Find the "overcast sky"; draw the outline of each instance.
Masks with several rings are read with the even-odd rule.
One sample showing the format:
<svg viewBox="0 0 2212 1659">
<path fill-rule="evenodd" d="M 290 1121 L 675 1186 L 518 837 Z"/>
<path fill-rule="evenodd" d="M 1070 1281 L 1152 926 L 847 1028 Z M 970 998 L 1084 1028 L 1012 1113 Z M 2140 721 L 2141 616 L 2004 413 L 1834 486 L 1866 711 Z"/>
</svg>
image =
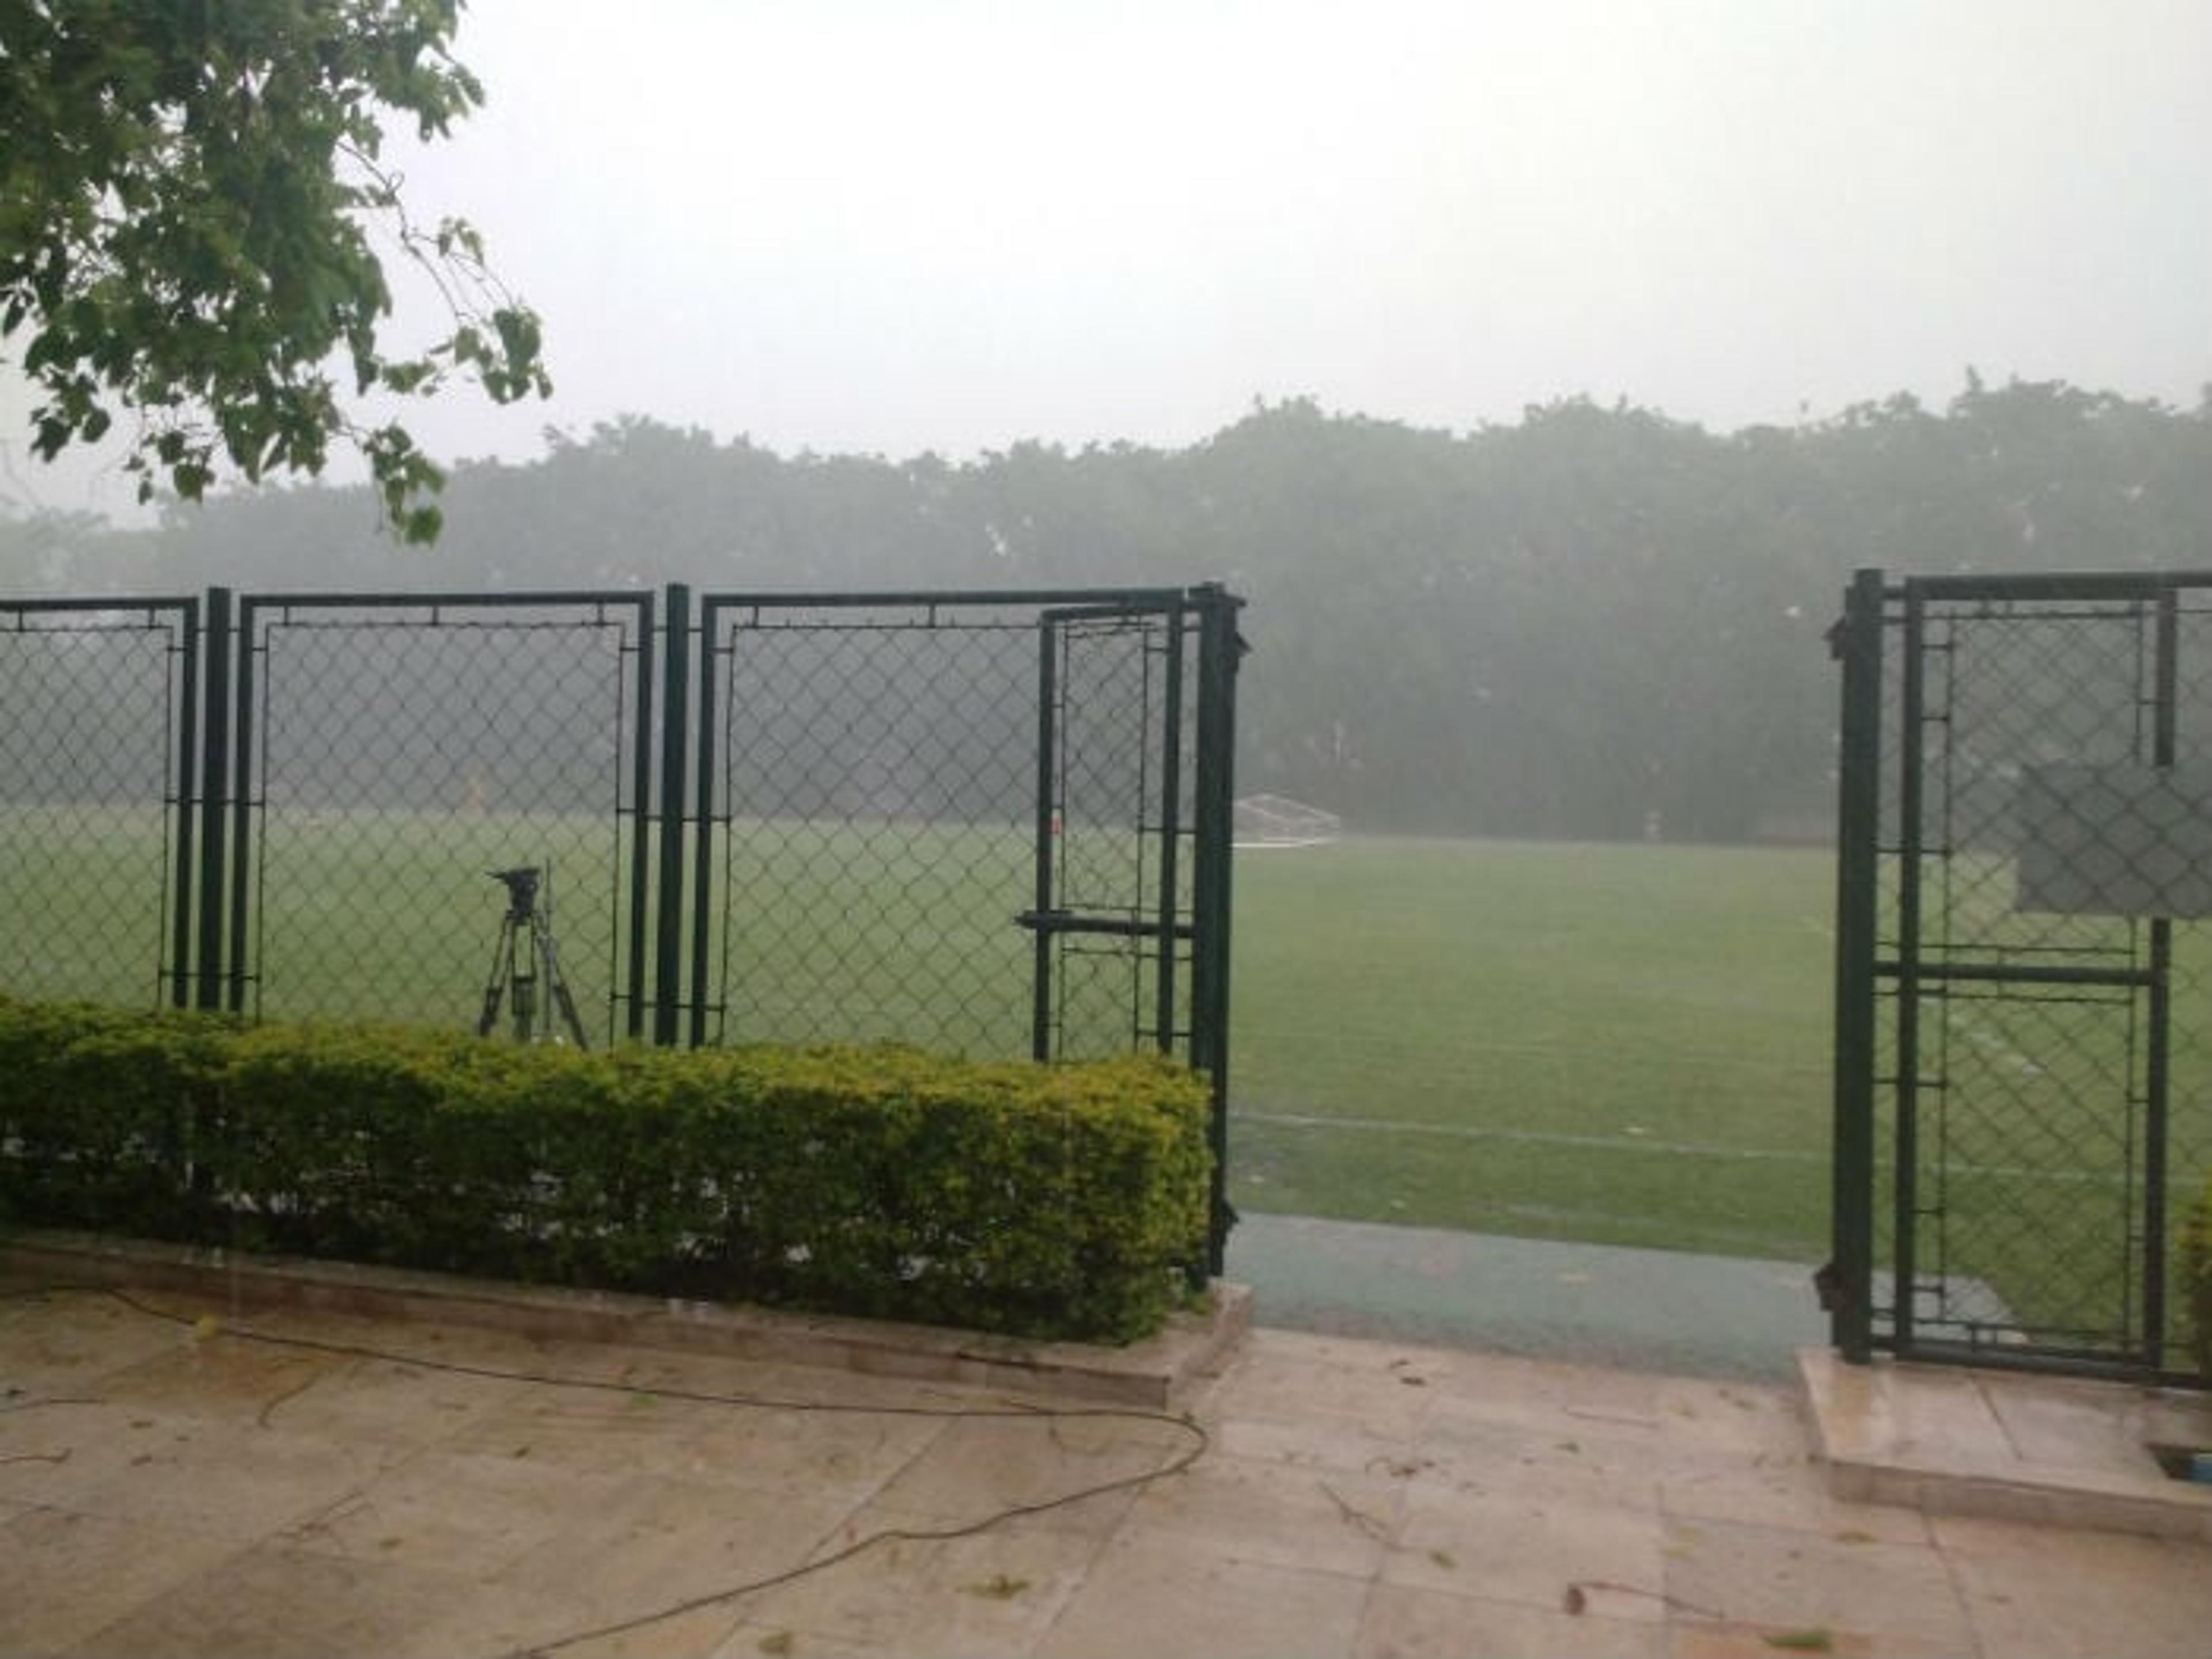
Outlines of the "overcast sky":
<svg viewBox="0 0 2212 1659">
<path fill-rule="evenodd" d="M 1571 393 L 1630 400 L 1718 428 L 1820 416 L 1902 389 L 1941 404 L 1972 366 L 2194 405 L 2212 370 L 2212 6 L 2201 0 L 471 0 L 456 44 L 490 98 L 451 142 L 405 162 L 417 216 L 463 212 L 486 231 L 500 270 L 545 315 L 556 400 L 501 412 L 460 392 L 418 413 L 416 432 L 447 455 L 537 453 L 540 433 L 636 411 L 781 449 L 969 455 L 1024 438 L 1185 444 L 1238 417 L 1255 399 L 1311 395 L 1327 408 L 1462 429 Z M 9 495 L 37 486 L 15 442 Z"/>
</svg>

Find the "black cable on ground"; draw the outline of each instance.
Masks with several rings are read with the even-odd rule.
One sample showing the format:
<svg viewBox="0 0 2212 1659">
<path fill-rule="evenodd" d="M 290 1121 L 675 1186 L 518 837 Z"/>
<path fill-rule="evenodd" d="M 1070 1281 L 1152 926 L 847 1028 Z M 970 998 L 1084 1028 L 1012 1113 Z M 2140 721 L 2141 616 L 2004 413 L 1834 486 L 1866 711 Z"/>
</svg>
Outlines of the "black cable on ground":
<svg viewBox="0 0 2212 1659">
<path fill-rule="evenodd" d="M 457 1375 L 572 1390 L 613 1393 L 747 1409 L 949 1419 L 1039 1421 L 1116 1420 L 1166 1425 L 1192 1437 L 1187 1448 L 1157 1468 L 1089 1486 L 1054 1498 L 1003 1508 L 975 1522 L 938 1529 L 890 1528 L 868 1534 L 831 1553 L 781 1572 L 683 1600 L 644 1613 L 501 1654 L 498 1659 L 536 1659 L 597 1639 L 617 1636 L 711 1606 L 729 1602 L 826 1571 L 883 1543 L 942 1541 L 975 1536 L 1010 1521 L 1056 1510 L 1112 1492 L 1141 1486 L 1184 1472 L 1210 1449 L 1211 1437 L 1202 1426 L 1186 1416 L 1139 1407 L 992 1407 L 866 1405 L 805 1401 L 569 1376 L 418 1356 L 359 1344 L 285 1335 L 158 1308 L 119 1288 L 89 1284 L 58 1283 L 5 1294 L 8 1299 L 41 1297 L 61 1292 L 106 1296 L 144 1316 L 240 1341 L 394 1364 Z M 0 1410 L 63 1402 L 31 1401 L 13 1404 Z"/>
</svg>

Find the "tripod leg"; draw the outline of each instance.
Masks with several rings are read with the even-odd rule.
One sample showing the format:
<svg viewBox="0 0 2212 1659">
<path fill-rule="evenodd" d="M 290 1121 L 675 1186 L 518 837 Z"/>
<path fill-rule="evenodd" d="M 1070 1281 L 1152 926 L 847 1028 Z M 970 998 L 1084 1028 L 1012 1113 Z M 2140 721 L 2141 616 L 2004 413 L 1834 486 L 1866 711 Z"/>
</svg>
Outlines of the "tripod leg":
<svg viewBox="0 0 2212 1659">
<path fill-rule="evenodd" d="M 479 1037 L 489 1036 L 496 1024 L 506 984 L 512 969 L 513 925 L 511 921 L 502 921 L 486 985 L 477 1029 Z"/>
<path fill-rule="evenodd" d="M 554 988 L 559 1011 L 578 1050 L 586 1049 L 588 1046 L 576 1009 L 565 981 L 556 979 Z"/>
<path fill-rule="evenodd" d="M 555 1004 L 574 1043 L 580 1050 L 589 1048 L 568 987 L 561 969 L 550 926 L 541 917 L 534 925 L 535 939 Z"/>
<path fill-rule="evenodd" d="M 518 1042 L 528 1042 L 534 1036 L 538 1018 L 536 969 L 534 962 L 528 962 L 529 946 L 526 941 L 510 950 L 511 960 L 519 953 L 526 960 L 515 963 L 511 970 L 511 983 L 514 1036 Z"/>
</svg>

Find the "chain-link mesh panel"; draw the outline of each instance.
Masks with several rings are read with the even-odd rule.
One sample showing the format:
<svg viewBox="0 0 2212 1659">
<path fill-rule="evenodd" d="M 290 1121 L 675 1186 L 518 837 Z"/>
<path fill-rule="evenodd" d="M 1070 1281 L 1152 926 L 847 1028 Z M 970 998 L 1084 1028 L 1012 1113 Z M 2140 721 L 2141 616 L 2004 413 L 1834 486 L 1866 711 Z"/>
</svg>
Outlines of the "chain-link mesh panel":
<svg viewBox="0 0 2212 1659">
<path fill-rule="evenodd" d="M 1055 627 L 1054 780 L 1054 903 L 1072 915 L 1126 926 L 1127 932 L 1054 933 L 1049 1045 L 1055 1054 L 1100 1054 L 1139 1048 L 1175 1048 L 1188 1030 L 1191 983 L 1190 928 L 1194 861 L 1187 839 L 1194 819 L 1194 699 L 1189 696 L 1195 635 L 1155 615 L 1071 621 Z"/>
<path fill-rule="evenodd" d="M 2187 1196 L 2212 1158 L 2212 1063 L 2208 1063 L 2204 923 L 2212 907 L 2212 622 L 2203 594 L 2143 584 L 2138 592 L 2008 598 L 1992 584 L 1967 598 L 1907 587 L 1893 595 L 1885 703 L 1877 1078 L 1885 1105 L 1878 1137 L 1877 1311 L 1905 1341 L 1966 1342 L 2154 1365 L 2179 1348 L 2183 1312 L 2160 1291 Z M 1887 1274 L 1909 1274 L 1911 1298 Z"/>
<path fill-rule="evenodd" d="M 893 1039 L 985 1056 L 1067 1055 L 1109 1054 L 1160 1041 L 1161 957 L 1169 956 L 1167 1047 L 1188 1030 L 1188 927 L 1191 858 L 1186 847 L 1170 870 L 1163 847 L 1189 834 L 1194 723 L 1167 686 L 1161 644 L 1171 625 L 1160 616 L 1063 618 L 1038 604 L 947 600 L 836 606 L 708 600 L 704 629 L 712 700 L 705 792 L 711 878 L 705 1006 L 717 1041 Z M 1178 773 L 1179 816 L 1166 815 L 1163 780 Z M 1058 923 L 1076 915 L 1106 931 L 1067 931 Z"/>
<path fill-rule="evenodd" d="M 722 1041 L 899 1040 L 980 1056 L 1028 1053 L 1032 945 L 1015 922 L 1035 891 L 1038 650 L 1032 618 L 977 610 L 800 608 L 708 611 L 714 688 L 712 829 L 717 848 L 709 933 L 711 1033 Z"/>
<path fill-rule="evenodd" d="M 186 806 L 177 796 L 180 747 L 191 726 L 187 678 L 193 607 L 182 602 L 123 610 L 0 604 L 0 988 L 21 995 L 151 1006 L 169 994 L 179 843 Z"/>
<path fill-rule="evenodd" d="M 501 945 L 515 891 L 494 872 L 536 870 L 531 906 L 592 1042 L 623 1030 L 636 989 L 629 977 L 632 861 L 637 857 L 635 659 L 646 617 L 642 601 L 503 605 L 489 599 L 343 606 L 292 601 L 246 611 L 252 651 L 246 867 L 240 872 L 252 1007 L 266 1017 L 356 1016 L 470 1027 L 496 997 L 501 1030 L 508 1029 L 514 989 Z"/>
</svg>

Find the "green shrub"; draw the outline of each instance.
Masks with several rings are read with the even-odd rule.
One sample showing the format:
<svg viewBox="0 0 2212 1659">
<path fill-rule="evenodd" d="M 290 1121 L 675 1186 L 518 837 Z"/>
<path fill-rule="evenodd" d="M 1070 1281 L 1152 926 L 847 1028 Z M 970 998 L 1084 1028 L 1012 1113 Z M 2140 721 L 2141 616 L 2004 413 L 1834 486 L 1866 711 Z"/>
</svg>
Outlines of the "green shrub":
<svg viewBox="0 0 2212 1659">
<path fill-rule="evenodd" d="M 1206 1089 L 1189 1072 L 1155 1058 L 1054 1067 L 962 1063 L 899 1048 L 572 1051 L 388 1027 L 272 1024 L 242 1030 L 224 1021 L 0 1001 L 0 1202 L 26 1220 L 527 1280 L 771 1303 L 1026 1334 L 1125 1340 L 1154 1328 L 1204 1249 L 1209 1172 Z"/>
<path fill-rule="evenodd" d="M 207 1118 L 229 1031 L 227 1022 L 179 1013 L 142 1014 L 89 1005 L 46 1005 L 0 999 L 0 1146 L 8 1152 L 0 1209 L 25 1221 L 131 1231 L 155 1238 L 191 1238 L 208 1216 Z"/>
<path fill-rule="evenodd" d="M 2183 1275 L 2192 1319 L 2195 1360 L 2200 1376 L 2212 1387 L 2212 1176 L 2208 1177 L 2203 1189 L 2191 1207 L 2183 1229 Z"/>
</svg>

